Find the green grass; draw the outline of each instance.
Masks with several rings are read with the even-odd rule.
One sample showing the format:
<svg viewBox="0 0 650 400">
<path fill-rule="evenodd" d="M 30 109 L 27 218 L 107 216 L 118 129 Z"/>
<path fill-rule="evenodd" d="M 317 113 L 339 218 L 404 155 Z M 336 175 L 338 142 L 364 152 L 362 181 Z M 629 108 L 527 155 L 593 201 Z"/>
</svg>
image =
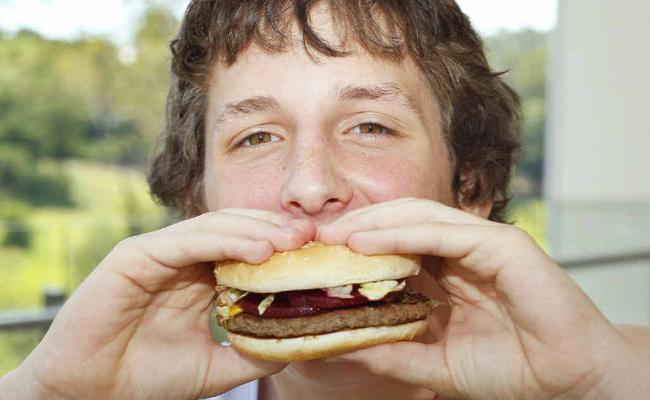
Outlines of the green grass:
<svg viewBox="0 0 650 400">
<path fill-rule="evenodd" d="M 68 295 L 117 242 L 130 234 L 129 222 L 137 221 L 140 230 L 152 230 L 159 226 L 164 216 L 164 211 L 150 199 L 146 182 L 142 172 L 108 165 L 70 160 L 63 165 L 71 179 L 73 196 L 76 205 L 73 209 L 53 208 L 37 208 L 32 211 L 27 221 L 32 233 L 32 239 L 28 249 L 0 247 L 0 309 L 42 306 L 43 290 L 49 286 L 56 286 L 64 289 Z M 0 375 L 16 367 L 38 340 L 40 332 L 29 331 L 0 334 Z"/>
<path fill-rule="evenodd" d="M 548 217 L 546 204 L 541 199 L 533 199 L 521 203 L 513 208 L 512 215 L 515 225 L 521 228 L 530 234 L 541 247 L 548 251 L 547 233 Z"/>
</svg>

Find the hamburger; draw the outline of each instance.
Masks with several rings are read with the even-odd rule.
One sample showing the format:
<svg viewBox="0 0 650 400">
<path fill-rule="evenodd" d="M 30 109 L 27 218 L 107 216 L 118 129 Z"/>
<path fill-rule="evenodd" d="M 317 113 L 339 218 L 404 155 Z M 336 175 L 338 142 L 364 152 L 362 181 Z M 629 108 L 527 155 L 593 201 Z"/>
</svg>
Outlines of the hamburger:
<svg viewBox="0 0 650 400">
<path fill-rule="evenodd" d="M 276 253 L 261 265 L 235 261 L 217 262 L 215 270 L 217 281 L 216 319 L 225 330 L 229 342 L 241 353 L 260 359 L 282 362 L 291 362 L 311 360 L 384 343 L 412 339 L 426 329 L 427 319 L 437 303 L 421 295 L 405 288 L 405 278 L 418 274 L 420 270 L 420 258 L 415 256 L 391 255 L 366 256 L 356 253 L 342 245 L 327 245 L 311 242 L 296 251 Z"/>
</svg>

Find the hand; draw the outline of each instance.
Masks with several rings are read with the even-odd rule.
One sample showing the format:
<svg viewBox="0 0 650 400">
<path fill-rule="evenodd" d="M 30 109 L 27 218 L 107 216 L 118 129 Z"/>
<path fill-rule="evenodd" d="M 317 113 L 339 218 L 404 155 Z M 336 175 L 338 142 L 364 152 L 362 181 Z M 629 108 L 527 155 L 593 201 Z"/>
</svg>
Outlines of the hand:
<svg viewBox="0 0 650 400">
<path fill-rule="evenodd" d="M 13 374 L 37 383 L 42 398 L 163 399 L 182 399 L 203 397 L 218 394 L 242 383 L 280 371 L 285 365 L 251 359 L 213 341 L 209 327 L 209 312 L 215 293 L 212 260 L 235 259 L 256 263 L 265 260 L 275 251 L 291 250 L 299 247 L 314 236 L 315 228 L 310 221 L 294 220 L 267 211 L 231 209 L 204 214 L 157 231 L 124 240 L 111 252 L 73 294 L 62 309 L 42 342 L 19 368 L 21 374 Z"/>
<path fill-rule="evenodd" d="M 319 229 L 318 239 L 328 244 L 345 243 L 354 250 L 366 254 L 407 253 L 441 257 L 439 271 L 431 271 L 448 294 L 451 314 L 442 340 L 432 344 L 404 342 L 379 346 L 347 354 L 337 358 L 358 363 L 374 372 L 426 387 L 443 396 L 477 399 L 599 398 L 634 398 L 631 394 L 650 393 L 648 386 L 648 357 L 636 353 L 579 288 L 523 231 L 511 226 L 492 222 L 429 200 L 401 199 L 356 210 Z"/>
</svg>

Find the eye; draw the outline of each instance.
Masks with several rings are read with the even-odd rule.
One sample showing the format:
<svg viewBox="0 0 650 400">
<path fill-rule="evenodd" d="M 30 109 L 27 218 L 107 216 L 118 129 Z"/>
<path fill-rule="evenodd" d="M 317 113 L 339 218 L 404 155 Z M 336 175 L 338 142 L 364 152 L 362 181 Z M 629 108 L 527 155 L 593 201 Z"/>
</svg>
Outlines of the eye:
<svg viewBox="0 0 650 400">
<path fill-rule="evenodd" d="M 256 132 L 248 136 L 241 141 L 239 145 L 243 147 L 254 147 L 262 145 L 273 142 L 279 141 L 280 140 L 277 136 L 272 134 L 268 132 L 260 131 L 261 132 Z"/>
<path fill-rule="evenodd" d="M 351 129 L 351 132 L 355 134 L 366 135 L 378 136 L 383 135 L 390 135 L 394 132 L 392 130 L 382 125 L 375 123 L 364 123 L 356 126 Z"/>
</svg>

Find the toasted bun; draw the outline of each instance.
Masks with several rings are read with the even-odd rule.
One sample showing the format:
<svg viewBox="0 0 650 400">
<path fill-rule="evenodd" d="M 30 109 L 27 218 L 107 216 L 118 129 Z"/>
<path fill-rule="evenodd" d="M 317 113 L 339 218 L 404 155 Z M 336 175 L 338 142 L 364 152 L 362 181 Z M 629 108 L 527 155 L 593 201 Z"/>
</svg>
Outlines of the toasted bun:
<svg viewBox="0 0 650 400">
<path fill-rule="evenodd" d="M 215 274 L 219 285 L 257 293 L 272 293 L 293 290 L 325 288 L 349 284 L 391 279 L 399 279 L 417 274 L 420 268 L 420 258 L 415 256 L 389 255 L 368 256 L 357 253 L 342 245 L 325 245 L 314 242 L 310 242 L 298 250 L 273 254 L 271 258 L 260 264 L 249 264 L 244 262 L 230 261 L 216 264 Z"/>
<path fill-rule="evenodd" d="M 241 353 L 255 358 L 285 363 L 303 361 L 328 357 L 355 350 L 385 343 L 411 340 L 426 329 L 427 319 L 395 326 L 371 327 L 341 331 L 320 335 L 281 339 L 267 338 L 257 338 L 228 332 L 227 337 L 233 347 Z"/>
</svg>

